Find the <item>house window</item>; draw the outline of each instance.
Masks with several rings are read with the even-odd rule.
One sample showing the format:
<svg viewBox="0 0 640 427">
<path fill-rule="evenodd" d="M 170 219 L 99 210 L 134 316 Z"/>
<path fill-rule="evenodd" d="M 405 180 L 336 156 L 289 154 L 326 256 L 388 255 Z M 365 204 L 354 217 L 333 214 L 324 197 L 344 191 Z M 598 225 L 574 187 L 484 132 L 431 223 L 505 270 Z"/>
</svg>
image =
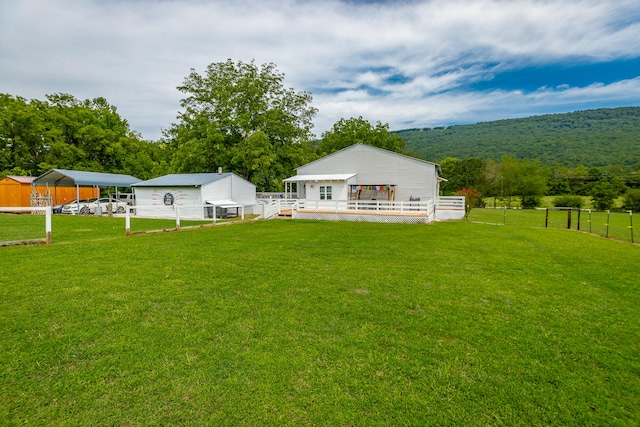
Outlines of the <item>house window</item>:
<svg viewBox="0 0 640 427">
<path fill-rule="evenodd" d="M 332 186 L 320 186 L 320 200 L 332 200 Z"/>
</svg>

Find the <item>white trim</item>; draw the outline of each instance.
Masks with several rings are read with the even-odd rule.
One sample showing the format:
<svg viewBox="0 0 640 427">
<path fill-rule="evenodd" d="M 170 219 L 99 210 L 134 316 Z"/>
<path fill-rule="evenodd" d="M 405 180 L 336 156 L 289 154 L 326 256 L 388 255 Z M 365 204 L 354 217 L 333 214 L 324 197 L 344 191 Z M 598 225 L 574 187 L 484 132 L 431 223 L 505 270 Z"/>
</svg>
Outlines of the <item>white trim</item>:
<svg viewBox="0 0 640 427">
<path fill-rule="evenodd" d="M 345 181 L 357 175 L 354 173 L 348 173 L 346 174 L 325 174 L 303 175 L 297 175 L 283 180 L 283 182 L 300 182 L 307 181 L 305 182 L 324 181 Z"/>
</svg>

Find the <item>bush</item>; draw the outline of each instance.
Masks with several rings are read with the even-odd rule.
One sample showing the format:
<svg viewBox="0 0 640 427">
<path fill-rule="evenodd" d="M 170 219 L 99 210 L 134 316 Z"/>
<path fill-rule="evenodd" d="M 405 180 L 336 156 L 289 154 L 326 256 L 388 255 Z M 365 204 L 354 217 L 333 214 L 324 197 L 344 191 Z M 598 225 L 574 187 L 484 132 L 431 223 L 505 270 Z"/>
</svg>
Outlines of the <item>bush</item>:
<svg viewBox="0 0 640 427">
<path fill-rule="evenodd" d="M 521 201 L 521 207 L 524 209 L 532 209 L 540 205 L 541 201 L 540 197 L 536 196 L 522 196 Z"/>
<path fill-rule="evenodd" d="M 553 205 L 555 207 L 566 207 L 581 208 L 584 202 L 583 197 L 576 195 L 563 195 L 554 198 Z"/>
<path fill-rule="evenodd" d="M 465 188 L 455 192 L 454 196 L 465 196 L 465 207 L 466 213 L 469 213 L 472 208 L 482 205 L 482 197 L 478 190 L 474 188 Z"/>
<path fill-rule="evenodd" d="M 623 209 L 627 210 L 631 210 L 635 212 L 640 212 L 640 189 L 631 189 L 626 192 L 623 198 Z"/>
</svg>

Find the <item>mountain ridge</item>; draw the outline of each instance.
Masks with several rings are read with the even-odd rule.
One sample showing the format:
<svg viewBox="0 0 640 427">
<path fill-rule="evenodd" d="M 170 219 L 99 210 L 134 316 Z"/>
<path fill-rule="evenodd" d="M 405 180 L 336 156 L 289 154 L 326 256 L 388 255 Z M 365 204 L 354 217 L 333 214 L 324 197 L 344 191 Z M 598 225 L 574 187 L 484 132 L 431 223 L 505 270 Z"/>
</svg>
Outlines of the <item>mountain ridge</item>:
<svg viewBox="0 0 640 427">
<path fill-rule="evenodd" d="M 545 166 L 559 165 L 569 167 L 582 165 L 590 167 L 599 166 L 620 165 L 636 169 L 640 162 L 640 107 L 630 107 L 606 108 L 517 118 L 442 127 L 398 130 L 393 132 L 401 136 L 406 141 L 405 151 L 430 161 L 439 162 L 448 157 L 463 159 L 476 157 L 485 160 L 492 159 L 498 161 L 506 155 L 524 160 L 538 159 Z"/>
</svg>

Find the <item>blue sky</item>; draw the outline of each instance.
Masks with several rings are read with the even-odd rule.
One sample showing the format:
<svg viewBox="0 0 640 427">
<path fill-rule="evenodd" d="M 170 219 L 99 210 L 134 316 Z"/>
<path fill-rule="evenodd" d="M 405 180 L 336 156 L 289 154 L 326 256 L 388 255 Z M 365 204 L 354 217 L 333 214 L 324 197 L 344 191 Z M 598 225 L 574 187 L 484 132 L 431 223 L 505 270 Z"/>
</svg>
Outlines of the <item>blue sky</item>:
<svg viewBox="0 0 640 427">
<path fill-rule="evenodd" d="M 314 106 L 319 109 L 314 130 L 318 137 L 340 119 L 361 116 L 370 121 L 389 123 L 391 130 L 449 125 L 605 107 L 640 106 L 640 5 L 638 0 L 410 0 L 398 1 L 366 0 L 113 0 L 24 0 L 0 4 L 0 92 L 43 100 L 46 94 L 65 92 L 82 99 L 104 96 L 144 138 L 155 140 L 176 120 L 181 95 L 176 89 L 192 68 L 201 73 L 209 63 L 231 60 L 275 64 L 285 75 L 286 86 L 313 93 Z"/>
</svg>

